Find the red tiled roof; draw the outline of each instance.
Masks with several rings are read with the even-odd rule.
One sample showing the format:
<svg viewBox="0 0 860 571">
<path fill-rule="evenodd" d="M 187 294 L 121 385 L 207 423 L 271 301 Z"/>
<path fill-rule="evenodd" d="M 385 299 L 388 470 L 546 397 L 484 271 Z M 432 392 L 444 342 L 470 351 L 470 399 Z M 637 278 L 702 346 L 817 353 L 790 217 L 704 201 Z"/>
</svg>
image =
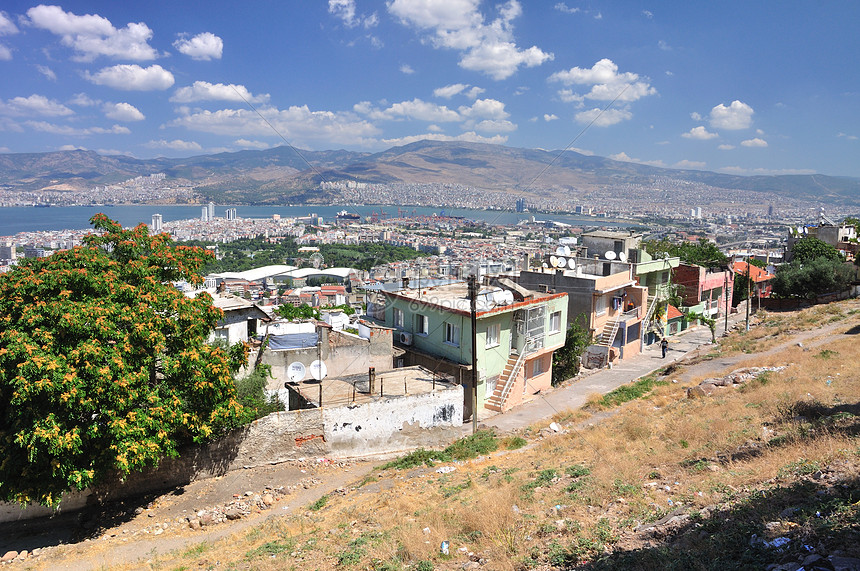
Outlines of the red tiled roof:
<svg viewBox="0 0 860 571">
<path fill-rule="evenodd" d="M 667 308 L 667 319 L 674 319 L 679 317 L 683 317 L 683 314 L 673 305 L 669 304 Z"/>
<path fill-rule="evenodd" d="M 733 264 L 733 269 L 737 275 L 746 276 L 749 272 L 749 276 L 755 283 L 771 280 L 774 276 L 765 272 L 767 271 L 743 261 L 738 261 Z"/>
</svg>

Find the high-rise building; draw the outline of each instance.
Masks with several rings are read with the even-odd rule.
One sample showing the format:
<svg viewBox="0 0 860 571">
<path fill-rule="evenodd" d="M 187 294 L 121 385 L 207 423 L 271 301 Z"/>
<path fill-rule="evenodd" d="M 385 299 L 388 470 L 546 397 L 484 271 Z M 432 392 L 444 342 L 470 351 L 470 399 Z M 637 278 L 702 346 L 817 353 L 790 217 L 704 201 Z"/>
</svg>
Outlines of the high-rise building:
<svg viewBox="0 0 860 571">
<path fill-rule="evenodd" d="M 152 215 L 152 221 L 151 228 L 153 233 L 156 234 L 161 233 L 163 230 L 162 224 L 163 220 L 161 214 L 156 213 Z"/>
<path fill-rule="evenodd" d="M 0 260 L 15 260 L 17 257 L 16 246 L 10 242 L 6 242 L 2 245 L 0 245 Z"/>
<path fill-rule="evenodd" d="M 521 213 L 526 211 L 526 203 L 525 198 L 518 198 L 516 201 L 516 211 Z"/>
<path fill-rule="evenodd" d="M 215 206 L 214 202 L 209 202 L 208 205 L 208 220 L 214 220 L 215 216 Z"/>
<path fill-rule="evenodd" d="M 236 218 L 236 209 L 234 208 L 228 208 L 230 209 L 226 209 L 225 214 L 226 218 L 228 221 L 237 219 Z"/>
<path fill-rule="evenodd" d="M 201 217 L 201 221 L 206 222 L 210 219 L 209 216 L 209 211 L 208 209 L 205 205 L 202 209 Z"/>
</svg>

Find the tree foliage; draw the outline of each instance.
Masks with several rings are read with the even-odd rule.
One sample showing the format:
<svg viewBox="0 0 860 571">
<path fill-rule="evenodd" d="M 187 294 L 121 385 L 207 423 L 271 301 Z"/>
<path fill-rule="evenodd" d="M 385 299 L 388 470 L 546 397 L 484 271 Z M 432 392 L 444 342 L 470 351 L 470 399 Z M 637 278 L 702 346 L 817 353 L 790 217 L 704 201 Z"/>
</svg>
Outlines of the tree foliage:
<svg viewBox="0 0 860 571">
<path fill-rule="evenodd" d="M 568 328 L 565 345 L 553 353 L 552 385 L 555 386 L 577 374 L 580 370 L 580 359 L 583 353 L 592 341 L 588 328 L 584 325 L 586 321 L 584 315 L 579 315 Z"/>
<path fill-rule="evenodd" d="M 661 257 L 666 254 L 672 257 L 678 257 L 684 262 L 710 268 L 720 267 L 728 264 L 728 257 L 724 255 L 714 243 L 701 239 L 695 243 L 686 241 L 681 243 L 677 243 L 664 239 L 662 240 L 646 240 L 642 242 L 642 246 L 652 257 Z"/>
<path fill-rule="evenodd" d="M 240 413 L 226 351 L 204 342 L 222 315 L 207 294 L 189 299 L 169 283 L 181 279 L 200 284 L 199 268 L 208 259 L 205 250 L 174 245 L 166 234 L 150 236 L 145 224 L 128 231 L 100 213 L 90 220 L 97 232 L 84 238 L 84 245 L 46 258 L 28 260 L 0 278 L 0 499 L 56 505 L 69 488 L 82 489 L 115 476 L 123 476 L 156 464 L 164 457 L 176 456 L 180 444 L 204 441 L 235 422 Z"/>
<path fill-rule="evenodd" d="M 802 263 L 809 262 L 818 259 L 825 259 L 834 262 L 842 262 L 842 256 L 835 247 L 817 238 L 811 236 L 807 236 L 794 243 L 792 247 L 792 261 L 796 261 Z"/>
<path fill-rule="evenodd" d="M 806 262 L 795 259 L 790 263 L 778 267 L 773 282 L 773 291 L 776 296 L 785 298 L 796 297 L 794 298 L 813 299 L 818 295 L 845 290 L 854 278 L 854 272 L 851 266 L 844 263 L 840 260 L 833 260 L 827 257 L 819 257 Z"/>
<path fill-rule="evenodd" d="M 307 304 L 302 304 L 298 306 L 295 306 L 289 303 L 285 303 L 280 305 L 274 310 L 276 314 L 290 321 L 313 319 L 320 319 L 320 312 Z"/>
</svg>

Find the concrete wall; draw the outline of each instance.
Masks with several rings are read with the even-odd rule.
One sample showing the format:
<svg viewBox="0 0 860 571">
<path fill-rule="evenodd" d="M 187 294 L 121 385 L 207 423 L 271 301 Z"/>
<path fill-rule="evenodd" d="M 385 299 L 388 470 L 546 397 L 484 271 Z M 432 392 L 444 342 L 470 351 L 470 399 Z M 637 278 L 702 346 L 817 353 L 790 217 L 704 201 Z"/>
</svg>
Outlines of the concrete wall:
<svg viewBox="0 0 860 571">
<path fill-rule="evenodd" d="M 432 446 L 444 444 L 456 437 L 463 422 L 463 387 L 456 385 L 445 389 L 413 396 L 393 398 L 365 404 L 323 409 L 326 443 L 332 456 L 357 456 L 408 451 L 420 446 Z"/>
<path fill-rule="evenodd" d="M 170 488 L 244 469 L 298 458 L 330 455 L 342 458 L 394 453 L 446 444 L 458 436 L 463 420 L 463 387 L 449 385 L 430 393 L 390 398 L 380 402 L 361 405 L 274 413 L 233 432 L 206 446 L 190 447 L 181 451 L 179 458 L 163 460 L 158 468 L 141 473 L 133 473 L 123 481 L 116 480 L 93 489 L 71 493 L 62 501 L 60 509 L 65 512 L 74 511 L 96 501 L 112 500 Z M 53 511 L 40 505 L 22 509 L 16 504 L 0 503 L 0 522 L 25 520 L 52 515 Z"/>
</svg>

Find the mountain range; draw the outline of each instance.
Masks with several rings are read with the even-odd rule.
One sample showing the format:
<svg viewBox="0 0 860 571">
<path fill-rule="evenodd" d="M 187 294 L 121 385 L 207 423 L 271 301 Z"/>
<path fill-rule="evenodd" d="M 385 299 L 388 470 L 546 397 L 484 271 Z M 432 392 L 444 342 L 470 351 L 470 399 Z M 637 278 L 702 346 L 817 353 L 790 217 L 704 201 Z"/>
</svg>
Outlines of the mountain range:
<svg viewBox="0 0 860 571">
<path fill-rule="evenodd" d="M 567 151 L 528 149 L 476 143 L 430 141 L 424 140 L 372 154 L 342 150 L 318 151 L 299 150 L 284 146 L 263 150 L 250 150 L 174 159 L 165 158 L 141 159 L 118 155 L 101 155 L 92 151 L 79 150 L 43 153 L 0 154 L 0 188 L 34 191 L 60 186 L 72 190 L 116 183 L 138 176 L 161 172 L 174 179 L 192 184 L 208 199 L 226 203 L 274 203 L 329 202 L 336 190 L 320 191 L 320 181 L 351 180 L 370 183 L 460 184 L 486 190 L 514 193 L 518 196 L 547 195 L 575 190 L 584 191 L 613 186 L 663 184 L 666 180 L 699 183 L 715 188 L 763 192 L 830 205 L 860 206 L 860 179 L 822 175 L 740 176 L 704 171 L 663 168 Z"/>
</svg>

